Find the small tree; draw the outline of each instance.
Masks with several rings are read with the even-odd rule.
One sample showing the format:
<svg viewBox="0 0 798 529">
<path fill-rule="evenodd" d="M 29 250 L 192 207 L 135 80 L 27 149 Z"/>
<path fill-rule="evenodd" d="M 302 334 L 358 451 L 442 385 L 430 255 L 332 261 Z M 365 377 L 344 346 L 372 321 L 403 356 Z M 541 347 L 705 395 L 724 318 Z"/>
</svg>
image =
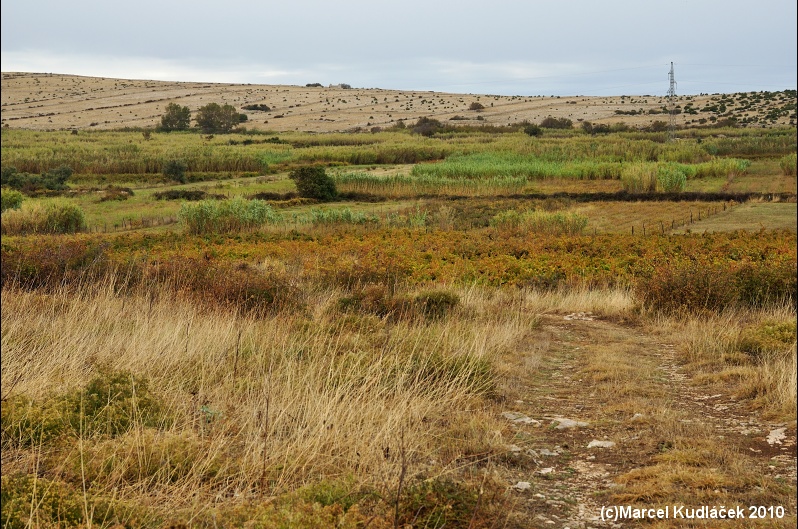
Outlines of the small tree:
<svg viewBox="0 0 798 529">
<path fill-rule="evenodd" d="M 484 109 L 485 107 L 481 103 L 477 102 L 472 102 L 469 107 L 469 110 L 476 111 L 480 111 Z"/>
<path fill-rule="evenodd" d="M 226 104 L 222 106 L 216 103 L 209 103 L 198 110 L 195 119 L 199 128 L 206 134 L 217 133 L 229 133 L 240 121 L 239 114 L 233 105 Z"/>
<path fill-rule="evenodd" d="M 290 179 L 294 181 L 298 192 L 301 197 L 315 199 L 323 201 L 329 201 L 337 198 L 337 192 L 335 184 L 331 177 L 327 175 L 325 169 L 320 166 L 309 166 L 299 168 L 292 171 L 289 175 Z"/>
<path fill-rule="evenodd" d="M 160 131 L 168 132 L 178 130 L 186 130 L 190 127 L 191 115 L 190 109 L 187 106 L 183 107 L 175 103 L 169 103 L 166 107 L 165 112 L 161 119 Z"/>
</svg>

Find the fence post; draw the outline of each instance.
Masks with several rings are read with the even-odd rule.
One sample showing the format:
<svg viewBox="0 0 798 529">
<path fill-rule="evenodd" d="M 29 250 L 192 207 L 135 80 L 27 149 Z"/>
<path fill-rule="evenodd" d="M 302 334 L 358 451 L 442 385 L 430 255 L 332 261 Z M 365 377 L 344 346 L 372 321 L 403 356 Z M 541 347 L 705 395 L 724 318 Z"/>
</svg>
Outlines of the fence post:
<svg viewBox="0 0 798 529">
<path fill-rule="evenodd" d="M 634 227 L 632 224 L 631 231 L 632 235 L 634 235 Z"/>
</svg>

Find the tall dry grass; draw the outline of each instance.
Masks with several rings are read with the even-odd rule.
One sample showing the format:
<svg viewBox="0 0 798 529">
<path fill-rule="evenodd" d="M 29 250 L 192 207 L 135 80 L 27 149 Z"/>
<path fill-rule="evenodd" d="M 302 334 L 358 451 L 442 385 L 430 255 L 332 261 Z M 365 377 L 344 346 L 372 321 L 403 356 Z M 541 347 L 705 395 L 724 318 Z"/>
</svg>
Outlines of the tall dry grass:
<svg viewBox="0 0 798 529">
<path fill-rule="evenodd" d="M 654 319 L 657 329 L 671 333 L 682 343 L 682 358 L 699 383 L 718 385 L 742 398 L 750 399 L 767 417 L 794 420 L 798 411 L 796 392 L 798 381 L 796 377 L 796 316 L 795 307 L 787 304 L 759 309 L 729 309 L 710 315 L 675 318 L 659 317 Z"/>
<path fill-rule="evenodd" d="M 37 452 L 21 456 L 13 466 L 20 471 L 36 458 L 42 475 L 70 483 L 91 482 L 93 492 L 125 498 L 165 496 L 173 507 L 211 497 L 247 498 L 284 493 L 310 482 L 354 477 L 356 482 L 390 494 L 403 466 L 412 474 L 425 470 L 439 476 L 454 472 L 462 454 L 492 453 L 497 419 L 482 413 L 483 399 L 494 389 L 496 357 L 514 346 L 530 328 L 529 315 L 500 309 L 504 300 L 470 292 L 458 310 L 446 317 L 391 321 L 367 314 L 341 313 L 336 307 L 342 293 L 334 290 L 313 293 L 308 312 L 253 319 L 197 306 L 167 294 L 117 295 L 112 281 L 78 291 L 47 294 L 9 289 L 3 290 L 2 350 L 2 382 L 4 403 L 3 452 L 25 448 L 25 414 L 62 413 L 57 404 L 105 373 L 130 373 L 130 380 L 146 380 L 149 393 L 162 409 L 158 426 L 148 425 L 141 410 L 132 414 L 134 425 L 117 436 L 63 429 L 59 444 L 42 444 Z"/>
</svg>

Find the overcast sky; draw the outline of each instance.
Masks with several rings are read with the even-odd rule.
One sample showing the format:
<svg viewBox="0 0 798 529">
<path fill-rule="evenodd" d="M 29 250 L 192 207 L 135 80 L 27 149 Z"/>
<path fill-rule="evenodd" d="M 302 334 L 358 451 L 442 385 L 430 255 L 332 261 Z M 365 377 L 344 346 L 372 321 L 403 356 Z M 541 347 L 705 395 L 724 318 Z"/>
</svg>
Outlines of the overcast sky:
<svg viewBox="0 0 798 529">
<path fill-rule="evenodd" d="M 664 3 L 645 0 L 529 0 L 525 1 L 419 0 L 223 0 L 2 0 L 2 71 L 43 72 L 137 79 L 268 84 L 347 83 L 355 87 L 514 95 L 657 95 L 667 93 L 670 62 L 674 63 L 678 94 L 796 89 L 796 0 L 672 0 Z"/>
</svg>

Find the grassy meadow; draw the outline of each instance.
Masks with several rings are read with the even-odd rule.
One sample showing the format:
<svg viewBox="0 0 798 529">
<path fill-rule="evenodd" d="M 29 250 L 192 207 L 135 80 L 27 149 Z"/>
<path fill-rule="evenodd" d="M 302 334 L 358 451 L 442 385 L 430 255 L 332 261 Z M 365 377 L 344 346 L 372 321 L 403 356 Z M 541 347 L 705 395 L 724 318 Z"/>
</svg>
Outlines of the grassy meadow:
<svg viewBox="0 0 798 529">
<path fill-rule="evenodd" d="M 390 130 L 329 134 L 256 132 L 223 134 L 2 129 L 2 527 L 523 528 L 549 520 L 556 527 L 588 522 L 600 505 L 782 505 L 787 515 L 762 522 L 761 527 L 792 527 L 795 521 L 795 452 L 765 443 L 769 429 L 780 425 L 794 444 L 796 412 L 796 128 L 685 129 L 674 142 L 663 133 L 635 130 L 592 135 L 576 130 L 546 130 L 535 138 L 518 129 L 445 131 L 427 137 L 396 126 Z M 323 167 L 338 192 L 330 201 L 300 195 L 296 173 L 306 167 Z M 591 455 L 585 448 L 592 439 L 613 439 L 620 447 Z M 581 415 L 593 429 L 560 430 L 556 421 Z M 728 406 L 712 408 L 708 423 L 703 402 L 721 397 Z M 743 415 L 750 418 L 744 434 L 732 428 Z M 732 424 L 720 437 L 715 425 Z"/>
</svg>

